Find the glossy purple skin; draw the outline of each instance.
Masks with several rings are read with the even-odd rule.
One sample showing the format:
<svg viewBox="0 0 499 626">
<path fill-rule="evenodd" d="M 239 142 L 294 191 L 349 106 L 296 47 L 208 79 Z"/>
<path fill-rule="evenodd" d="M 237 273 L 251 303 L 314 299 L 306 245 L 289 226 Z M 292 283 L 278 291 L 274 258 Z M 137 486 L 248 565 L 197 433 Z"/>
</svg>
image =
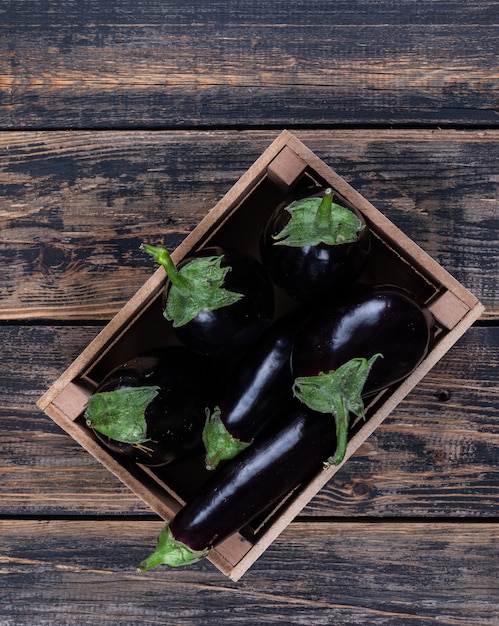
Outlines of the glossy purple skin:
<svg viewBox="0 0 499 626">
<path fill-rule="evenodd" d="M 190 458 L 202 452 L 202 431 L 205 421 L 205 411 L 206 403 L 211 400 L 213 391 L 209 384 L 205 360 L 198 355 L 180 346 L 170 347 L 131 359 L 112 371 L 102 382 L 95 392 L 110 391 L 121 388 L 145 386 L 160 386 L 160 391 L 148 406 L 145 412 L 147 427 L 147 450 L 134 445 L 116 441 L 95 431 L 97 438 L 109 449 L 136 462 L 149 466 L 159 466 Z"/>
<path fill-rule="evenodd" d="M 355 242 L 337 245 L 319 244 L 315 246 L 292 247 L 284 245 L 274 245 L 273 236 L 280 232 L 291 218 L 284 205 L 276 209 L 270 217 L 261 235 L 260 246 L 262 261 L 275 285 L 281 288 L 297 301 L 306 301 L 336 297 L 338 289 L 351 284 L 356 281 L 365 265 L 370 249 L 370 232 L 362 215 L 356 210 L 352 210 L 364 226 Z"/>
<path fill-rule="evenodd" d="M 243 357 L 230 379 L 220 406 L 221 412 L 220 417 L 228 432 L 239 441 L 251 442 L 272 419 L 285 401 L 292 397 L 292 381 L 290 359 L 295 336 L 302 316 L 295 314 L 290 314 L 276 321 L 250 348 Z"/>
<path fill-rule="evenodd" d="M 271 429 L 267 429 L 252 445 L 221 467 L 190 501 L 179 512 L 169 525 L 175 539 L 184 543 L 193 550 L 204 550 L 217 544 L 242 528 L 270 507 L 291 490 L 310 477 L 319 470 L 323 461 L 334 451 L 336 442 L 332 416 L 314 413 L 294 402 L 292 409 Z"/>
<path fill-rule="evenodd" d="M 322 372 L 332 371 L 351 359 L 362 357 L 368 359 L 378 352 L 384 356 L 375 361 L 365 385 L 363 395 L 373 394 L 406 378 L 426 355 L 431 337 L 432 317 L 411 296 L 396 288 L 386 287 L 369 287 L 356 289 L 348 296 L 333 305 L 329 305 L 313 313 L 297 335 L 292 356 L 293 377 L 315 376 Z"/>
<path fill-rule="evenodd" d="M 200 353 L 211 356 L 223 356 L 236 350 L 244 349 L 259 337 L 270 324 L 274 310 L 274 296 L 273 287 L 261 264 L 253 257 L 228 252 L 216 247 L 204 249 L 199 255 L 207 256 L 214 255 L 224 255 L 222 267 L 230 266 L 231 270 L 227 274 L 224 285 L 227 290 L 243 294 L 245 296 L 234 304 L 211 311 L 202 311 L 192 320 L 183 326 L 174 329 L 175 334 L 184 345 Z M 192 259 L 187 257 L 178 267 L 178 270 Z M 165 299 L 170 285 L 168 280 L 165 291 Z"/>
</svg>

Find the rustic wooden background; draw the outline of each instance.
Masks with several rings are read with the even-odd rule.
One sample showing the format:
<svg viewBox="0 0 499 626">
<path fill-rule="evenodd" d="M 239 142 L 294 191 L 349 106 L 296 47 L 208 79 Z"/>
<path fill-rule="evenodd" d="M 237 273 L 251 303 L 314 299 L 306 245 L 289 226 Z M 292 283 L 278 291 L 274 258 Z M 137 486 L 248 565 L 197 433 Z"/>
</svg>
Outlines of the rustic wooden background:
<svg viewBox="0 0 499 626">
<path fill-rule="evenodd" d="M 0 579 L 0 626 L 96 624 L 100 625 L 319 624 L 391 626 L 497 626 L 499 622 L 499 435 L 498 142 L 498 3 L 493 1 L 325 0 L 294 1 L 111 0 L 14 0 L 0 4 Z M 161 568 L 145 576 L 135 575 L 135 566 L 153 546 L 162 523 L 150 510 L 34 406 L 38 398 L 150 275 L 152 265 L 137 248 L 144 239 L 175 247 L 284 128 L 291 130 L 484 302 L 485 313 L 237 584 L 226 579 L 207 561 L 179 571 Z"/>
</svg>

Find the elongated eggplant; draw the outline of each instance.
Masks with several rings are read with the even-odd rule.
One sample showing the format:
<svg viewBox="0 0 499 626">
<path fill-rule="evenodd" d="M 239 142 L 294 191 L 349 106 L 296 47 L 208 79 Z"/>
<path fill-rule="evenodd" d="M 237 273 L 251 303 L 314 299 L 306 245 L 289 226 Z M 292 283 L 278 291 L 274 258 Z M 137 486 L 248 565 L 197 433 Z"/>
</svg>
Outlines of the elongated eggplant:
<svg viewBox="0 0 499 626">
<path fill-rule="evenodd" d="M 366 262 L 370 248 L 370 231 L 361 213 L 355 209 L 349 209 L 334 202 L 332 188 L 327 188 L 321 197 L 314 196 L 296 200 L 290 204 L 278 207 L 270 217 L 265 226 L 260 239 L 260 249 L 263 263 L 275 285 L 281 288 L 294 298 L 301 301 L 337 297 L 338 290 L 353 283 L 359 276 Z"/>
<path fill-rule="evenodd" d="M 292 382 L 290 360 L 295 335 L 303 316 L 302 312 L 293 312 L 278 320 L 250 347 L 237 366 L 226 387 L 226 391 L 220 403 L 208 416 L 203 433 L 203 439 L 206 451 L 206 469 L 214 469 L 220 461 L 233 458 L 249 445 L 254 439 L 273 418 L 275 413 L 292 395 Z"/>
<path fill-rule="evenodd" d="M 313 410 L 333 414 L 336 424 L 338 447 L 330 462 L 336 464 L 342 460 L 345 452 L 350 414 L 364 418 L 364 406 L 363 399 L 399 382 L 408 376 L 426 356 L 432 333 L 432 316 L 410 295 L 397 288 L 378 286 L 354 289 L 347 297 L 333 305 L 326 306 L 312 314 L 297 334 L 291 358 L 295 395 Z"/>
<path fill-rule="evenodd" d="M 186 258 L 176 267 L 167 250 L 143 244 L 142 248 L 164 267 L 168 277 L 164 293 L 164 317 L 172 323 L 173 331 L 183 344 L 191 349 L 210 356 L 221 356 L 247 347 L 268 327 L 273 317 L 274 305 L 273 287 L 261 264 L 252 256 L 228 252 L 218 247 L 205 248 L 193 257 Z"/>
<path fill-rule="evenodd" d="M 291 412 L 282 414 L 282 419 L 260 435 L 250 447 L 218 469 L 193 499 L 188 502 L 168 525 L 164 527 L 158 539 L 158 548 L 137 567 L 142 573 L 161 564 L 173 566 L 187 565 L 203 558 L 211 548 L 242 528 L 319 470 L 323 461 L 335 446 L 334 426 L 329 416 L 314 413 L 296 401 L 289 408 Z"/>
<path fill-rule="evenodd" d="M 182 346 L 170 346 L 163 349 L 135 357 L 117 367 L 105 377 L 89 400 L 84 417 L 87 426 L 92 429 L 103 445 L 119 455 L 148 466 L 159 466 L 186 459 L 202 453 L 202 432 L 204 424 L 206 404 L 211 401 L 215 383 L 210 374 L 210 366 L 206 359 Z"/>
</svg>

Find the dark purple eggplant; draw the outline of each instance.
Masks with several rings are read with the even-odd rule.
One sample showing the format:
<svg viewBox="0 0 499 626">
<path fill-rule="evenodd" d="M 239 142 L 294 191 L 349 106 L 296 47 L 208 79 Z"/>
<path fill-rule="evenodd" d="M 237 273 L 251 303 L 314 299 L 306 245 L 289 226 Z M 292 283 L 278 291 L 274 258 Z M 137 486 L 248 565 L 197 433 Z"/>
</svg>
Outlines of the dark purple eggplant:
<svg viewBox="0 0 499 626">
<path fill-rule="evenodd" d="M 157 550 L 141 563 L 138 568 L 141 573 L 162 564 L 173 566 L 187 565 L 203 558 L 211 548 L 242 528 L 263 513 L 285 495 L 319 471 L 324 460 L 335 446 L 334 427 L 329 416 L 314 413 L 296 401 L 282 416 L 281 420 L 265 431 L 247 448 L 238 456 L 219 468 L 192 499 L 180 510 L 170 524 L 164 527 L 159 537 Z"/>
<path fill-rule="evenodd" d="M 370 231 L 361 213 L 355 209 L 349 209 L 333 202 L 333 190 L 329 188 L 320 196 L 308 197 L 277 207 L 265 225 L 260 240 L 260 249 L 262 260 L 274 284 L 299 301 L 306 301 L 336 297 L 339 291 L 357 280 L 366 262 L 370 248 Z"/>
<path fill-rule="evenodd" d="M 273 287 L 261 264 L 254 258 L 248 255 L 227 252 L 218 247 L 206 248 L 192 257 L 185 258 L 176 268 L 167 250 L 143 244 L 142 248 L 164 267 L 168 277 L 164 294 L 164 317 L 171 322 L 174 333 L 183 344 L 193 350 L 211 356 L 222 356 L 249 346 L 270 325 L 274 310 L 274 298 Z"/>
<path fill-rule="evenodd" d="M 205 420 L 205 407 L 212 398 L 215 382 L 210 375 L 211 365 L 200 355 L 182 346 L 170 346 L 163 349 L 135 357 L 117 367 L 107 375 L 90 398 L 84 415 L 87 426 L 92 429 L 101 443 L 114 452 L 133 461 L 149 466 L 159 466 L 187 459 L 202 453 L 202 432 Z"/>
<path fill-rule="evenodd" d="M 245 449 L 272 419 L 288 398 L 292 397 L 292 382 L 290 361 L 294 338 L 303 315 L 299 312 L 294 312 L 277 320 L 249 349 L 239 362 L 229 380 L 224 394 L 220 403 L 208 416 L 203 433 L 203 439 L 206 451 L 206 469 L 214 469 L 220 461 L 232 458 Z"/>
<path fill-rule="evenodd" d="M 291 360 L 295 395 L 313 410 L 332 414 L 335 418 L 338 448 L 330 463 L 338 464 L 343 459 L 346 447 L 350 413 L 364 419 L 364 399 L 405 379 L 426 356 L 432 336 L 433 317 L 409 294 L 397 288 L 378 286 L 355 289 L 346 297 L 313 313 L 297 334 Z"/>
</svg>

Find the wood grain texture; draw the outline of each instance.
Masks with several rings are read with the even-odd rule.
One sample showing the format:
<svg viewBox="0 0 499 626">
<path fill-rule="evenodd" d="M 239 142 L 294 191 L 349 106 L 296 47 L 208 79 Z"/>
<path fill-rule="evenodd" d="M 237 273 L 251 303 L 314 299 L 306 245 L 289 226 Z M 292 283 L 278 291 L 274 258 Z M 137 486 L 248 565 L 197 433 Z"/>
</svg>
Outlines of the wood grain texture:
<svg viewBox="0 0 499 626">
<path fill-rule="evenodd" d="M 4 626 L 71 624 L 75 623 L 101 626 L 157 624 L 175 626 L 218 623 L 251 626 L 261 623 L 276 625 L 340 624 L 344 625 L 369 624 L 376 626 L 425 626 L 429 624 L 444 626 L 496 626 L 498 582 L 493 565 L 499 557 L 499 530 L 497 524 L 409 523 L 341 523 L 291 524 L 238 584 L 227 581 L 205 560 L 186 569 L 159 568 L 144 575 L 135 574 L 135 566 L 154 546 L 161 526 L 159 522 L 80 521 L 0 521 L 0 569 L 2 584 L 0 595 L 0 623 Z"/>
<path fill-rule="evenodd" d="M 497 564 L 499 560 L 499 447 L 498 149 L 497 1 L 470 2 L 395 0 L 222 1 L 112 0 L 14 0 L 0 4 L 0 439 L 0 626 L 75 626 L 213 625 L 497 626 L 499 620 Z M 162 568 L 139 577 L 135 565 L 153 549 L 162 524 L 156 515 L 35 406 L 36 401 L 155 269 L 138 249 L 143 240 L 175 248 L 284 128 L 293 132 L 479 298 L 487 306 L 483 316 L 416 387 L 237 584 L 228 580 L 207 561 L 179 570 Z"/>
<path fill-rule="evenodd" d="M 495 3 L 491 0 L 459 6 L 444 2 L 416 3 L 410 0 L 369 3 L 360 0 L 335 2 L 333 6 L 325 0 L 279 3 L 232 1 L 228 9 L 225 2 L 123 1 L 93 0 L 83 11 L 71 0 L 58 0 L 49 11 L 42 1 L 17 0 L 1 10 L 0 44 L 5 53 L 0 59 L 0 127 L 7 129 L 26 128 L 237 127 L 288 126 L 300 124 L 456 124 L 497 126 L 497 39 Z"/>
<path fill-rule="evenodd" d="M 191 132 L 0 132 L 0 264 L 9 270 L 0 274 L 0 319 L 106 320 L 119 310 L 153 271 L 151 260 L 138 250 L 142 241 L 162 242 L 173 249 L 230 188 L 277 135 L 273 132 Z M 334 131 L 299 131 L 295 134 L 477 296 L 487 306 L 484 318 L 495 319 L 499 312 L 499 296 L 495 285 L 499 256 L 497 241 L 497 174 L 492 164 L 497 162 L 499 131 L 411 131 L 340 130 Z"/>
<path fill-rule="evenodd" d="M 499 450 L 499 388 L 497 383 L 499 370 L 499 327 L 473 327 L 460 340 L 384 422 L 301 514 L 306 518 L 393 517 L 400 519 L 409 517 L 434 518 L 446 516 L 491 519 L 499 516 L 498 466 Z M 0 410 L 0 439 L 3 443 L 0 458 L 0 515 L 151 515 L 151 510 L 126 488 L 35 406 L 36 401 L 100 329 L 96 327 L 0 326 L 3 364 L 0 380 L 3 398 Z"/>
</svg>

